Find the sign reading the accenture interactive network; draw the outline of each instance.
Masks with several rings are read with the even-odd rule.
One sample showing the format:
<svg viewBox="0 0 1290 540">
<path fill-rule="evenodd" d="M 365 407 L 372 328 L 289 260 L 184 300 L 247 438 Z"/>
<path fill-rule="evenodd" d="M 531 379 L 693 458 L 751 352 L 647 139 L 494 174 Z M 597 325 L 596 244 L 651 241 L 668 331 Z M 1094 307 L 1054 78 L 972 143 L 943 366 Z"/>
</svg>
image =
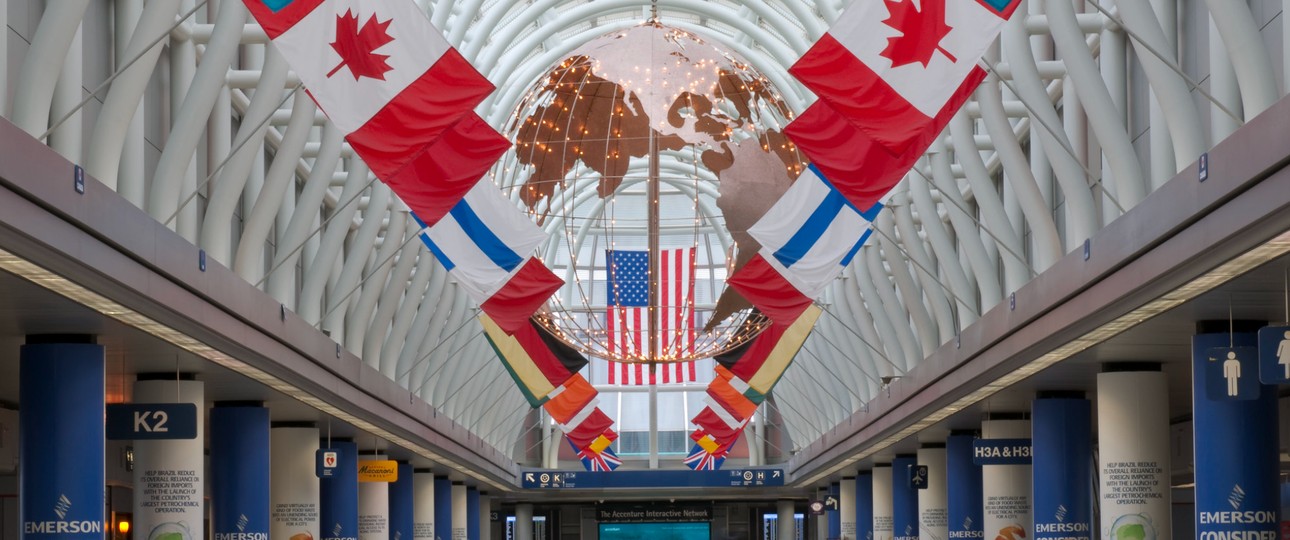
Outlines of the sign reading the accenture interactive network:
<svg viewBox="0 0 1290 540">
<path fill-rule="evenodd" d="M 195 439 L 197 434 L 196 406 L 191 403 L 127 403 L 127 404 L 106 404 L 106 438 L 110 440 L 151 440 L 174 439 Z"/>
<path fill-rule="evenodd" d="M 1031 463 L 1031 439 L 976 439 L 973 443 L 973 463 L 977 465 L 1022 465 Z"/>
<path fill-rule="evenodd" d="M 758 468 L 709 471 L 644 471 L 625 471 L 621 470 L 609 472 L 534 470 L 524 471 L 521 476 L 523 489 L 592 489 L 615 488 L 663 488 L 686 487 L 763 487 L 784 485 L 784 473 L 782 469 L 762 469 Z"/>
<path fill-rule="evenodd" d="M 598 522 L 664 522 L 695 521 L 702 522 L 711 521 L 712 517 L 711 507 L 695 505 L 599 505 L 596 509 Z"/>
</svg>

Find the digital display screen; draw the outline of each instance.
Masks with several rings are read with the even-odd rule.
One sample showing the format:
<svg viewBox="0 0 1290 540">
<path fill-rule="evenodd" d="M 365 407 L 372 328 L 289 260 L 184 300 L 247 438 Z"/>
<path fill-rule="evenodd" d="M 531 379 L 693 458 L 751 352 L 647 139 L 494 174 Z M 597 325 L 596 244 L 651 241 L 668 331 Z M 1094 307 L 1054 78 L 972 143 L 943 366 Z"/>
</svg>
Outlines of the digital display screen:
<svg viewBox="0 0 1290 540">
<path fill-rule="evenodd" d="M 705 522 L 655 522 L 651 523 L 599 523 L 599 540 L 710 540 L 710 524 Z"/>
</svg>

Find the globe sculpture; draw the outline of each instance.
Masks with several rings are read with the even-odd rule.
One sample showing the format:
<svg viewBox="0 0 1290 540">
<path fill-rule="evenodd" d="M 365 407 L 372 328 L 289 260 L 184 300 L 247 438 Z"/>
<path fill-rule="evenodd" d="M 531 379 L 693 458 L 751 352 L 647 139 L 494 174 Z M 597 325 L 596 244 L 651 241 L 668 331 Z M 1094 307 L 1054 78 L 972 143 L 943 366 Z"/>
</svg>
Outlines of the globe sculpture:
<svg viewBox="0 0 1290 540">
<path fill-rule="evenodd" d="M 725 287 L 724 279 L 760 249 L 746 232 L 782 194 L 803 169 L 804 162 L 782 131 L 792 113 L 766 78 L 740 58 L 688 32 L 650 22 L 588 41 L 539 78 L 519 103 L 506 129 L 515 147 L 494 169 L 494 178 L 549 234 L 549 243 L 539 255 L 566 283 L 540 318 L 559 338 L 585 353 L 619 362 L 673 362 L 713 356 L 745 342 L 766 324 L 741 297 Z M 677 324 L 641 324 L 638 332 L 666 342 L 690 341 L 687 347 L 627 347 L 618 342 L 605 311 L 622 278 L 610 279 L 608 251 L 648 251 L 654 261 L 646 313 L 672 313 Z M 657 263 L 662 252 L 694 248 L 693 298 L 674 296 L 666 280 L 686 272 L 660 272 Z"/>
</svg>

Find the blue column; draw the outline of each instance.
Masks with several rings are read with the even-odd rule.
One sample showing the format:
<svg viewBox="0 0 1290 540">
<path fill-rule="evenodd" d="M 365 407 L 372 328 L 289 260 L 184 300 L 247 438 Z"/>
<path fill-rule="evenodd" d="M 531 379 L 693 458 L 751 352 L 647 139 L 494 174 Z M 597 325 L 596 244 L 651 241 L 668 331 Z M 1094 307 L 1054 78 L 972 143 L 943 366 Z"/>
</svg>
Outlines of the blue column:
<svg viewBox="0 0 1290 540">
<path fill-rule="evenodd" d="M 827 530 L 828 538 L 836 539 L 841 537 L 841 519 L 840 512 L 834 508 L 827 511 Z M 840 487 L 839 483 L 835 482 L 830 484 L 827 495 L 840 503 Z"/>
<path fill-rule="evenodd" d="M 1091 404 L 1080 391 L 1070 392 L 1040 392 L 1032 405 L 1032 478 L 1035 540 L 1086 540 L 1091 538 L 1092 509 L 1092 442 Z"/>
<path fill-rule="evenodd" d="M 946 442 L 947 460 L 947 478 L 949 538 L 984 538 L 983 516 L 982 467 L 973 463 L 973 441 L 979 434 L 972 431 L 952 431 Z"/>
<path fill-rule="evenodd" d="M 1195 491 L 1198 538 L 1223 538 L 1235 531 L 1251 538 L 1278 535 L 1279 493 L 1277 483 L 1279 475 L 1277 388 L 1258 383 L 1256 330 L 1264 324 L 1247 321 L 1200 322 L 1192 342 L 1195 451 Z M 1229 325 L 1235 328 L 1236 334 L 1228 333 Z M 1229 381 L 1237 392 L 1231 396 Z M 1237 360 L 1234 367 L 1228 360 Z"/>
<path fill-rule="evenodd" d="M 467 506 L 467 540 L 480 540 L 479 518 L 480 514 L 479 501 L 479 493 L 477 489 L 473 487 L 467 487 L 467 496 L 466 500 Z"/>
<path fill-rule="evenodd" d="M 917 465 L 917 459 L 915 455 L 904 454 L 896 457 L 892 462 L 892 492 L 893 540 L 918 540 L 919 536 L 917 496 L 917 491 L 910 482 L 910 470 Z"/>
<path fill-rule="evenodd" d="M 389 540 L 412 540 L 414 527 L 414 492 L 413 488 L 414 480 L 414 469 L 410 463 L 400 462 L 398 466 L 397 481 L 389 484 Z"/>
<path fill-rule="evenodd" d="M 27 344 L 20 348 L 19 391 L 21 395 L 19 414 L 19 439 L 21 458 L 19 462 L 21 538 L 25 540 L 79 540 L 102 539 L 104 535 L 104 455 L 105 447 L 104 416 L 105 379 L 103 347 L 92 343 L 93 336 L 27 336 Z"/>
<path fill-rule="evenodd" d="M 270 525 L 270 486 L 267 480 L 270 476 L 270 429 L 269 410 L 258 402 L 216 402 L 209 415 L 212 529 L 216 540 L 235 539 L 268 539 Z M 263 536 L 238 536 L 242 534 Z"/>
<path fill-rule="evenodd" d="M 434 476 L 434 521 L 435 535 L 438 540 L 450 540 L 452 536 L 452 485 L 450 479 L 446 476 Z"/>
<path fill-rule="evenodd" d="M 855 511 L 857 528 L 855 537 L 860 540 L 873 538 L 873 477 L 871 472 L 865 471 L 857 474 L 855 481 L 855 495 L 856 507 Z"/>
<path fill-rule="evenodd" d="M 321 442 L 321 448 L 329 448 L 338 452 L 337 466 L 333 477 L 320 480 L 320 524 L 322 540 L 355 540 L 358 536 L 358 510 L 357 445 L 351 440 L 332 439 L 329 447 L 326 439 Z"/>
</svg>

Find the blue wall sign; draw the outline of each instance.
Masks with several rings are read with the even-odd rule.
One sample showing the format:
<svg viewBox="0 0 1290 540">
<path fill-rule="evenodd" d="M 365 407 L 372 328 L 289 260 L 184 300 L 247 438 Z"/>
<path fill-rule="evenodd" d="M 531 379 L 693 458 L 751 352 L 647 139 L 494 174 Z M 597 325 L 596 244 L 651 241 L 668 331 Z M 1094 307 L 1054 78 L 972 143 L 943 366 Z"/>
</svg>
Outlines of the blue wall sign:
<svg viewBox="0 0 1290 540">
<path fill-rule="evenodd" d="M 910 468 L 909 481 L 911 486 L 916 489 L 927 489 L 929 470 L 927 465 L 918 465 Z"/>
<path fill-rule="evenodd" d="M 197 434 L 196 406 L 191 403 L 129 403 L 106 405 L 106 438 L 112 440 L 195 439 Z"/>
<path fill-rule="evenodd" d="M 709 471 L 681 471 L 653 470 L 600 472 L 545 470 L 528 470 L 521 473 L 522 489 L 581 489 L 636 488 L 701 487 L 759 487 L 784 485 L 784 473 L 782 469 L 740 469 Z"/>
<path fill-rule="evenodd" d="M 973 464 L 978 465 L 1003 465 L 1030 464 L 1032 452 L 1031 445 L 1031 439 L 1019 439 L 974 439 L 973 444 Z"/>
<path fill-rule="evenodd" d="M 316 463 L 315 468 L 316 476 L 320 478 L 330 478 L 334 476 L 340 461 L 340 451 L 335 448 L 321 448 L 316 451 L 315 458 Z"/>
<path fill-rule="evenodd" d="M 1259 370 L 1259 377 L 1262 383 L 1271 385 L 1280 384 L 1290 384 L 1290 326 L 1270 326 L 1258 330 Z"/>
<path fill-rule="evenodd" d="M 1258 348 L 1251 346 L 1241 347 L 1213 347 L 1205 351 L 1204 377 L 1205 381 L 1205 394 L 1208 399 L 1218 401 L 1246 401 L 1258 399 L 1260 394 L 1260 383 L 1257 371 Z"/>
</svg>

